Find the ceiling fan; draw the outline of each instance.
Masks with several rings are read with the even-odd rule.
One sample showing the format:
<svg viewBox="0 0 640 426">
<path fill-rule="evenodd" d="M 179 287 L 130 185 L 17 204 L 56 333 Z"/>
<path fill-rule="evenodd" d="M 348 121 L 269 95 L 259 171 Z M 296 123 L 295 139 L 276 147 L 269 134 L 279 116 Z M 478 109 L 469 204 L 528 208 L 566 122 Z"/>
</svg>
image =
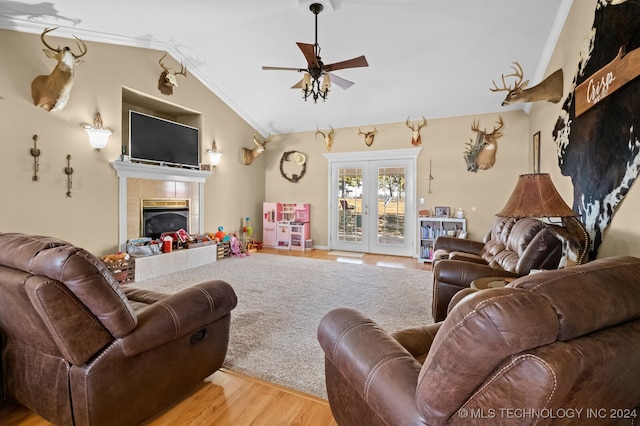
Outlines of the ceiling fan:
<svg viewBox="0 0 640 426">
<path fill-rule="evenodd" d="M 307 62 L 307 68 L 276 67 L 262 66 L 262 70 L 291 70 L 300 72 L 304 72 L 303 79 L 290 88 L 303 90 L 303 99 L 306 101 L 308 97 L 312 97 L 316 103 L 319 98 L 326 100 L 332 82 L 344 89 L 351 87 L 355 83 L 339 77 L 331 72 L 342 69 L 369 66 L 364 55 L 347 60 L 330 64 L 324 64 L 321 59 L 320 54 L 320 47 L 317 41 L 318 35 L 318 15 L 323 9 L 323 5 L 318 3 L 313 3 L 308 7 L 315 16 L 315 44 L 296 42 Z M 322 76 L 322 83 L 319 82 Z"/>
</svg>

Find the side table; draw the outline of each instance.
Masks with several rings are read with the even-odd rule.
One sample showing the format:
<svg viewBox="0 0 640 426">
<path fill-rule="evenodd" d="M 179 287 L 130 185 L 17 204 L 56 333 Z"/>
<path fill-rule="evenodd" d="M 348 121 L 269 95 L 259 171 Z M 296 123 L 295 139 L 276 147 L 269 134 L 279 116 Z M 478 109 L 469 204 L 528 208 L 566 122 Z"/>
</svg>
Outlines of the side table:
<svg viewBox="0 0 640 426">
<path fill-rule="evenodd" d="M 471 287 L 476 289 L 481 290 L 492 288 L 500 288 L 505 286 L 509 283 L 516 279 L 512 277 L 499 277 L 492 276 L 488 277 L 482 277 L 475 280 L 471 282 Z"/>
</svg>

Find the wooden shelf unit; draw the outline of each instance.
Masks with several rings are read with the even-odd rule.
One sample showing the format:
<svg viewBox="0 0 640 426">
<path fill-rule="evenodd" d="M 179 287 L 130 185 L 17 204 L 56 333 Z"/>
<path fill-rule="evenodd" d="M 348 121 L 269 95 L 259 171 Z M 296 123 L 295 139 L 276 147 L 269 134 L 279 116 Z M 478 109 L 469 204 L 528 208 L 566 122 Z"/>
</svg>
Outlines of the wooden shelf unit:
<svg viewBox="0 0 640 426">
<path fill-rule="evenodd" d="M 460 237 L 462 235 L 466 235 L 466 218 L 436 217 L 418 217 L 418 224 L 419 240 L 418 249 L 418 260 L 423 263 L 428 262 L 432 262 L 434 244 L 437 237 L 445 235 L 446 236 Z"/>
</svg>

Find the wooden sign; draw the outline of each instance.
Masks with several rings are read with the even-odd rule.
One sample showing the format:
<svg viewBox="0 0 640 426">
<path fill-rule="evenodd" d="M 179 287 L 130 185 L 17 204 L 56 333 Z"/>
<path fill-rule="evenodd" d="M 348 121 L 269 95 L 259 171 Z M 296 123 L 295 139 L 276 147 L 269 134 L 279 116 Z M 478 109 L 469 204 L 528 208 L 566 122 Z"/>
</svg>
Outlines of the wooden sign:
<svg viewBox="0 0 640 426">
<path fill-rule="evenodd" d="M 608 64 L 595 73 L 587 80 L 580 84 L 575 90 L 575 117 L 577 117 L 620 88 L 640 75 L 640 47 L 625 55 L 625 48 L 621 47 L 617 56 Z"/>
</svg>

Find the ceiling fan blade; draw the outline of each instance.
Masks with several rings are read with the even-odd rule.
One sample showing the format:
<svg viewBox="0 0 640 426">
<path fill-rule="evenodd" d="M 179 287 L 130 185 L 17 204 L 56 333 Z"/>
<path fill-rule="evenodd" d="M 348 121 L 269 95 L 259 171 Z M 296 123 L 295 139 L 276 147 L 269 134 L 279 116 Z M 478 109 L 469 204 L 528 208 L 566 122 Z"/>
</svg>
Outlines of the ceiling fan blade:
<svg viewBox="0 0 640 426">
<path fill-rule="evenodd" d="M 345 90 L 349 88 L 353 85 L 355 84 L 355 83 L 337 76 L 338 75 L 332 74 L 334 73 L 329 73 L 330 75 L 331 83 L 336 85 L 341 88 Z"/>
<path fill-rule="evenodd" d="M 296 83 L 296 84 L 291 87 L 291 89 L 302 89 L 302 83 L 303 79 L 302 79 Z"/>
<path fill-rule="evenodd" d="M 305 69 L 296 68 L 290 67 L 276 67 L 266 66 L 262 66 L 262 69 L 265 70 L 282 70 L 301 71 L 305 71 Z"/>
<path fill-rule="evenodd" d="M 309 68 L 317 68 L 318 64 L 317 59 L 315 53 L 314 45 L 312 44 L 298 42 L 296 43 L 302 52 L 306 59 Z"/>
<path fill-rule="evenodd" d="M 368 65 L 367 61 L 364 55 L 354 58 L 340 62 L 329 64 L 324 66 L 324 71 L 333 71 L 341 69 L 360 67 L 367 67 Z"/>
</svg>

